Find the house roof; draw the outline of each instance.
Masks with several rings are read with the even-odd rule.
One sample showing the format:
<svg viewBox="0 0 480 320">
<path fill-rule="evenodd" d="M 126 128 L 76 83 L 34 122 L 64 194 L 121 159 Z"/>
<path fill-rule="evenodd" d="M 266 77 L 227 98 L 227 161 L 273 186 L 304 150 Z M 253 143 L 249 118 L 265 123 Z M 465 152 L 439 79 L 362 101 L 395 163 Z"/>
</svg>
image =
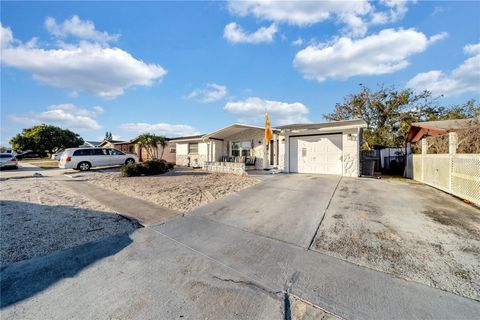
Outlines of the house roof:
<svg viewBox="0 0 480 320">
<path fill-rule="evenodd" d="M 84 141 L 87 143 L 94 145 L 98 145 L 102 142 L 100 141 Z"/>
<path fill-rule="evenodd" d="M 220 129 L 207 134 L 203 136 L 204 139 L 209 138 L 214 138 L 221 139 L 226 138 L 243 131 L 249 129 L 264 131 L 265 129 L 264 127 L 252 125 L 237 123 L 235 123 Z"/>
<path fill-rule="evenodd" d="M 286 130 L 290 130 L 313 129 L 319 129 L 337 127 L 354 127 L 363 128 L 367 127 L 367 123 L 361 119 L 351 119 L 353 120 L 334 121 L 330 122 L 316 123 L 293 124 L 281 126 L 277 126 L 276 129 Z"/>
<path fill-rule="evenodd" d="M 200 134 L 202 135 L 195 135 L 189 136 L 177 137 L 168 139 L 166 140 L 173 141 L 179 141 L 177 142 L 184 141 L 192 141 L 201 140 L 204 135 Z"/>
<path fill-rule="evenodd" d="M 98 146 L 102 146 L 108 143 L 116 144 L 117 142 L 117 144 L 120 143 L 124 143 L 127 141 L 115 140 L 106 140 L 104 139 L 103 141 L 98 144 Z"/>
<path fill-rule="evenodd" d="M 406 139 L 407 142 L 416 142 L 420 140 L 426 136 L 432 136 L 439 135 L 455 131 L 466 128 L 472 123 L 473 119 L 457 119 L 453 120 L 447 120 L 433 121 L 413 123 L 410 126 Z"/>
</svg>

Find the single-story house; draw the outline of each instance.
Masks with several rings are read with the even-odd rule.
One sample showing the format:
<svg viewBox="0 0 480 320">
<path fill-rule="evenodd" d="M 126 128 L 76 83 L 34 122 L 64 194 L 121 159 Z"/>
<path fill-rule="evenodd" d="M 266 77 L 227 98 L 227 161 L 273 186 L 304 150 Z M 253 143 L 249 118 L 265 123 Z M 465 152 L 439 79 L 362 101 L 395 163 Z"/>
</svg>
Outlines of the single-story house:
<svg viewBox="0 0 480 320">
<path fill-rule="evenodd" d="M 119 140 L 108 140 L 104 139 L 99 145 L 99 147 L 108 148 L 114 148 L 114 145 L 117 143 L 124 143 L 127 141 Z"/>
<path fill-rule="evenodd" d="M 199 135 L 172 139 L 176 144 L 176 164 L 181 166 L 200 167 L 210 171 L 241 173 L 248 169 L 276 169 L 282 172 L 332 174 L 348 176 L 359 176 L 360 171 L 359 166 L 360 147 L 362 130 L 368 126 L 364 120 L 349 120 L 342 121 L 312 124 L 292 124 L 272 128 L 273 138 L 265 144 L 265 127 L 236 123 L 204 135 Z"/>
<path fill-rule="evenodd" d="M 105 143 L 104 146 L 114 148 L 121 151 L 125 153 L 133 153 L 138 156 L 140 161 L 145 161 L 150 158 L 146 149 L 147 148 L 141 148 L 138 142 L 138 137 L 128 141 L 113 141 L 110 143 Z M 162 146 L 158 144 L 157 148 L 158 156 L 170 163 L 175 163 L 176 159 L 175 152 L 176 143 L 169 141 L 172 139 L 166 138 L 168 144 L 162 155 Z"/>
</svg>

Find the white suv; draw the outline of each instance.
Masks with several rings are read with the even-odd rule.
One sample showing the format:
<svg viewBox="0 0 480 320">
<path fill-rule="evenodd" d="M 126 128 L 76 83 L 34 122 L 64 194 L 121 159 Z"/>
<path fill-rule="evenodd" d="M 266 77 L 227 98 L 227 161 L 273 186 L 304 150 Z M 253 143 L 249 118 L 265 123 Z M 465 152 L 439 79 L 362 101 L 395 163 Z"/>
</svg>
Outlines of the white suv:
<svg viewBox="0 0 480 320">
<path fill-rule="evenodd" d="M 81 171 L 86 171 L 93 167 L 129 164 L 137 162 L 138 160 L 137 156 L 132 154 L 126 154 L 113 148 L 69 148 L 64 151 L 60 159 L 59 168 L 72 169 L 77 169 Z"/>
</svg>

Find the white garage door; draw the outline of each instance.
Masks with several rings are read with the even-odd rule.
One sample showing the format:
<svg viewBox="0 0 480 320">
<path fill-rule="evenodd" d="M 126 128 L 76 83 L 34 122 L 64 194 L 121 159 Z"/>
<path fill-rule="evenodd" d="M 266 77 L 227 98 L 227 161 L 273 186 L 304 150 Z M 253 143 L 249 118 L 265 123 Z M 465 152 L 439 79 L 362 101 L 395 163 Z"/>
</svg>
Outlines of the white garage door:
<svg viewBox="0 0 480 320">
<path fill-rule="evenodd" d="M 320 135 L 296 137 L 290 137 L 290 172 L 306 173 L 335 174 L 342 175 L 342 134 L 332 134 L 330 135 Z"/>
</svg>

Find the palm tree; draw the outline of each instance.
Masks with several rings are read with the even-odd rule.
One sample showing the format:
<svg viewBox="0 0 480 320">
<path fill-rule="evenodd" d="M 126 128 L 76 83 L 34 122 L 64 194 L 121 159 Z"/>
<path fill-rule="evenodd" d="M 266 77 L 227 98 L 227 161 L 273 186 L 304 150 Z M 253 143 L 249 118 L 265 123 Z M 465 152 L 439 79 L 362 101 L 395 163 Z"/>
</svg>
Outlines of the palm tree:
<svg viewBox="0 0 480 320">
<path fill-rule="evenodd" d="M 160 157 L 160 160 L 163 156 L 163 151 L 165 147 L 167 144 L 165 137 L 147 133 L 141 135 L 137 138 L 138 144 L 139 144 L 141 148 L 145 148 L 150 159 L 158 159 L 158 145 L 162 146 L 162 153 Z"/>
</svg>

